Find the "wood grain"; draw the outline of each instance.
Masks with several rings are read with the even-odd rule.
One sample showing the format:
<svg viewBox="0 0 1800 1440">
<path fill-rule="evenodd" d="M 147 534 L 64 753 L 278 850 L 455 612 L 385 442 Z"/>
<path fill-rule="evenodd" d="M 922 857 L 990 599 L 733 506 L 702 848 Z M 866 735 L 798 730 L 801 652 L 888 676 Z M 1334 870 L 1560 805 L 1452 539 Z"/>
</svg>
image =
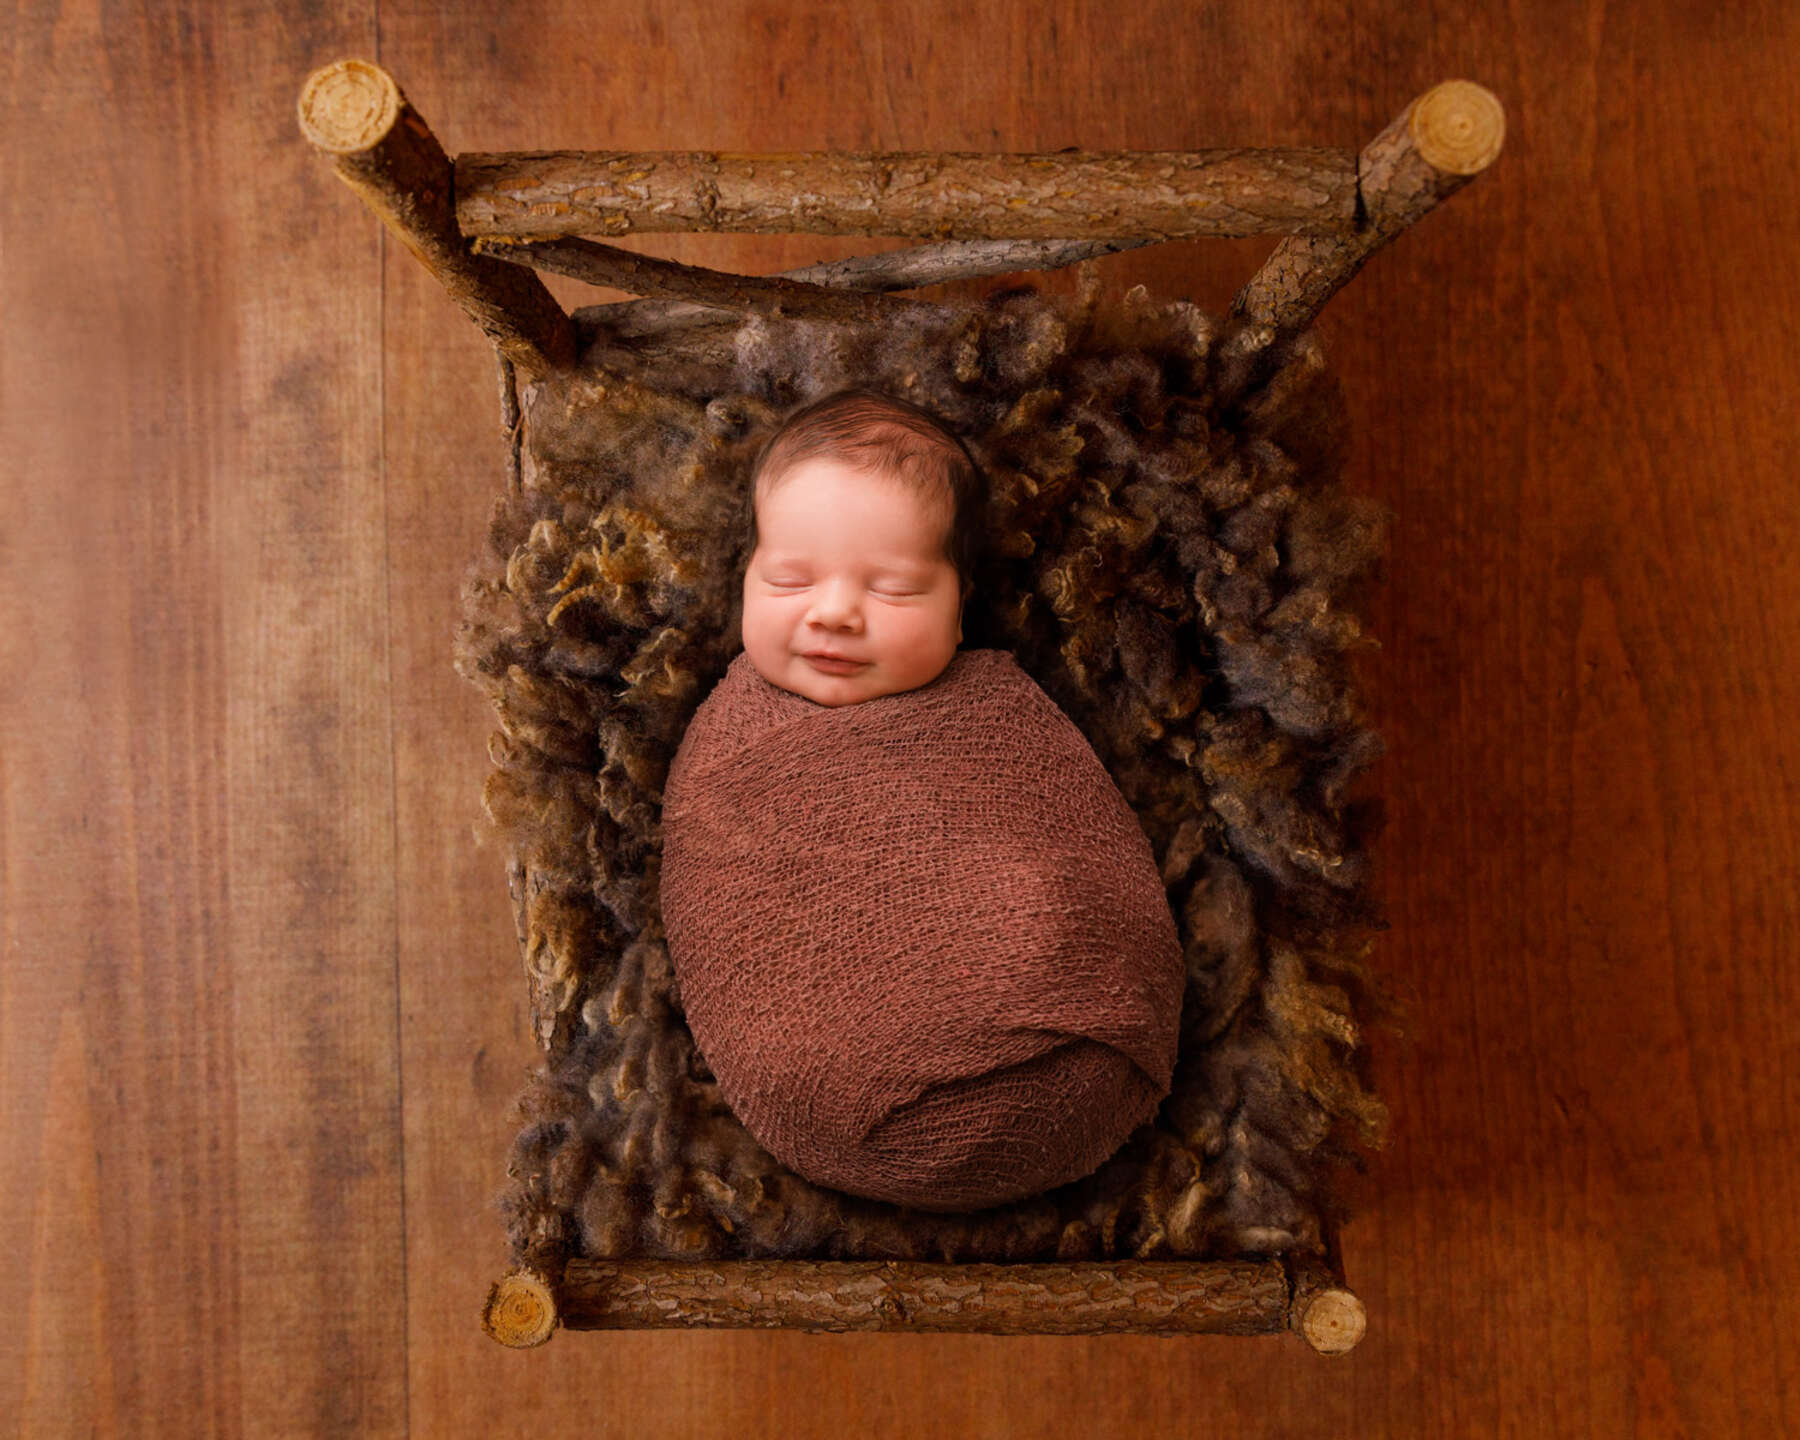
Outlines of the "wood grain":
<svg viewBox="0 0 1800 1440">
<path fill-rule="evenodd" d="M 636 7 L 355 0 L 344 7 L 16 7 L 5 23 L 0 118 L 0 848 L 0 1213 L 16 1260 L 0 1270 L 0 1435 L 466 1435 L 819 1436 L 1622 1434 L 1732 1436 L 1800 1432 L 1797 1074 L 1800 1000 L 1800 559 L 1790 426 L 1800 398 L 1791 235 L 1800 18 L 1791 7 L 1524 5 L 1497 8 L 1008 3 L 980 12 L 934 0 L 881 8 L 668 0 Z M 1450 75 L 1480 80 L 1507 105 L 1508 144 L 1496 167 L 1377 257 L 1326 309 L 1320 330 L 1358 421 L 1352 479 L 1396 510 L 1371 679 L 1390 752 L 1374 778 L 1391 816 L 1379 850 L 1393 918 L 1379 960 L 1411 1010 L 1379 1061 L 1397 1132 L 1343 1246 L 1369 1331 L 1341 1360 L 1284 1339 L 607 1332 L 509 1352 L 479 1333 L 479 1306 L 506 1259 L 490 1199 L 503 1178 L 511 1099 L 533 1054 L 500 857 L 476 839 L 489 717 L 449 665 L 459 586 L 506 474 L 488 343 L 310 153 L 292 120 L 299 82 L 344 54 L 389 66 L 449 149 L 1021 150 L 1360 145 L 1418 91 Z M 1269 242 L 1176 243 L 1099 262 L 1114 293 L 1137 282 L 1225 309 Z M 871 240 L 710 235 L 624 241 L 682 262 L 765 273 L 888 247 Z M 551 277 L 564 305 L 620 298 Z"/>
<path fill-rule="evenodd" d="M 300 219 L 355 211 L 342 187 L 294 142 L 295 48 L 330 51 L 371 41 L 369 29 L 243 17 L 221 34 L 155 6 L 106 13 L 28 9 L 11 18 L 6 108 L 1 366 L 6 382 L 0 614 L 4 614 L 4 956 L 5 1227 L 14 1240 L 0 1283 L 10 1333 L 0 1377 L 0 1423 L 23 1435 L 394 1434 L 405 1428 L 405 1244 L 395 968 L 394 779 L 384 544 L 379 240 L 367 230 Z M 31 219 L 53 175 L 53 219 Z"/>
</svg>

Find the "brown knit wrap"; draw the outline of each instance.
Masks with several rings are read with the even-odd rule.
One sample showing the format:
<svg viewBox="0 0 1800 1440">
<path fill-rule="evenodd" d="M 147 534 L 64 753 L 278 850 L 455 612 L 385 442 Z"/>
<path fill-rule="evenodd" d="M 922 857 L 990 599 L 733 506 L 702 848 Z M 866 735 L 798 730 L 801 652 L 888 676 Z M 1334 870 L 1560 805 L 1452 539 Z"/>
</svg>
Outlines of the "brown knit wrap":
<svg viewBox="0 0 1800 1440">
<path fill-rule="evenodd" d="M 1005 650 L 964 650 L 926 687 L 832 708 L 768 683 L 741 653 L 692 718 L 667 778 L 663 802 L 662 915 L 688 1024 L 734 1113 L 769 1152 L 797 1173 L 842 1191 L 930 1210 L 968 1211 L 1019 1199 L 1092 1173 L 1147 1119 L 1171 1088 L 1185 967 L 1173 916 L 1141 823 L 1080 731 Z"/>
</svg>

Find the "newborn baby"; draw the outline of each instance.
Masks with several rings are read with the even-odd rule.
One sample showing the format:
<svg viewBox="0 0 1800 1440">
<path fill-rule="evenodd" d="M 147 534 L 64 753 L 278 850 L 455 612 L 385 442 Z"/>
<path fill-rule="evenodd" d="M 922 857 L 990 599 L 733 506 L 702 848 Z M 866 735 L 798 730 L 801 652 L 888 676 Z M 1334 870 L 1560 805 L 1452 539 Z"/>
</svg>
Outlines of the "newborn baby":
<svg viewBox="0 0 1800 1440">
<path fill-rule="evenodd" d="M 687 1024 L 732 1110 L 761 1145 L 796 1174 L 852 1194 L 933 1210 L 975 1210 L 1021 1198 L 1092 1173 L 1154 1112 L 1171 1085 L 1185 970 L 1173 917 L 1142 825 L 1081 732 L 1004 649 L 958 650 L 983 514 L 982 474 L 961 442 L 925 411 L 874 392 L 851 390 L 806 407 L 773 436 L 750 474 L 753 524 L 743 597 L 743 650 L 691 719 L 665 781 L 660 903 Z"/>
<path fill-rule="evenodd" d="M 918 688 L 944 672 L 962 638 L 962 609 L 970 593 L 985 499 L 979 469 L 962 442 L 927 412 L 906 402 L 861 389 L 830 395 L 790 417 L 765 448 L 751 474 L 752 552 L 743 581 L 743 650 L 764 680 L 826 706 L 841 706 Z"/>
</svg>

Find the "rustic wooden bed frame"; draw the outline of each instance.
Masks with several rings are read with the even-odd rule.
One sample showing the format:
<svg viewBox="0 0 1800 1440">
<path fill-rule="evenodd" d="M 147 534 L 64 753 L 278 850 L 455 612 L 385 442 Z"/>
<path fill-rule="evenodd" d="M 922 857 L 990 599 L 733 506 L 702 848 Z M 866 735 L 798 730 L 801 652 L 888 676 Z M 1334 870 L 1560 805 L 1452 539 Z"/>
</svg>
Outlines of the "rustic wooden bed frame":
<svg viewBox="0 0 1800 1440">
<path fill-rule="evenodd" d="M 347 58 L 313 72 L 298 101 L 301 131 L 493 341 L 500 360 L 503 415 L 518 466 L 517 381 L 579 364 L 584 338 L 600 325 L 615 342 L 698 327 L 733 312 L 861 320 L 915 300 L 892 292 L 989 275 L 1060 268 L 1099 255 L 1167 240 L 1277 233 L 1286 236 L 1235 298 L 1231 313 L 1249 322 L 1250 372 L 1270 366 L 1372 255 L 1496 160 L 1504 137 L 1504 111 L 1492 92 L 1452 79 L 1422 94 L 1360 152 L 1327 148 L 1025 154 L 924 153 L 536 152 L 448 156 L 392 78 L 375 64 Z M 490 1288 L 482 1318 L 489 1335 L 510 1346 L 536 1345 L 565 1328 L 734 1327 L 1008 1333 L 1301 1334 L 1320 1354 L 1346 1353 L 1365 1333 L 1365 1308 L 1346 1285 L 1335 1235 L 1326 1232 L 1326 1254 L 1231 1260 L 991 1264 L 805 1260 L 687 1261 L 536 1256 Z M 738 275 L 658 260 L 581 237 L 662 231 L 902 235 L 928 243 L 769 277 Z M 541 268 L 648 298 L 566 314 L 534 271 Z"/>
</svg>

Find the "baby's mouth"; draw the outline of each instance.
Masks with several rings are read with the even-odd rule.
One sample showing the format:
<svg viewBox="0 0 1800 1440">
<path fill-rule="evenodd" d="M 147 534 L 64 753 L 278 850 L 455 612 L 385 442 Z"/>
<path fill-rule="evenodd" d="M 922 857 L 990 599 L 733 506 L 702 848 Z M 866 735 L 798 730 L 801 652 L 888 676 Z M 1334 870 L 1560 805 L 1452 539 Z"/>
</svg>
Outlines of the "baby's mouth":
<svg viewBox="0 0 1800 1440">
<path fill-rule="evenodd" d="M 864 662 L 832 656 L 824 652 L 809 652 L 802 656 L 817 667 L 833 673 L 847 673 L 862 666 Z"/>
</svg>

